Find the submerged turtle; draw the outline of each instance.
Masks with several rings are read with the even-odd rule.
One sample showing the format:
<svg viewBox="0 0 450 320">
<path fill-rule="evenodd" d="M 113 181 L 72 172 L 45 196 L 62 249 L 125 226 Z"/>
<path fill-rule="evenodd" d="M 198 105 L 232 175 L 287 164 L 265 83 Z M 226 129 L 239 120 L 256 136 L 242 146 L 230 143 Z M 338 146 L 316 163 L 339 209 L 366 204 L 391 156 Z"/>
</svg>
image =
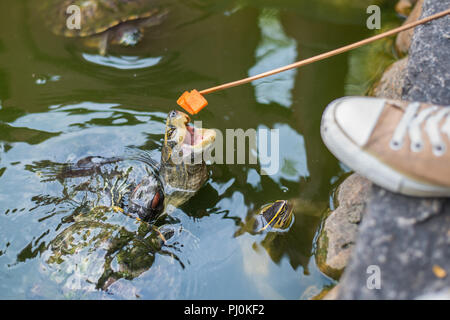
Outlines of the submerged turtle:
<svg viewBox="0 0 450 320">
<path fill-rule="evenodd" d="M 160 164 L 156 162 L 145 151 L 137 151 L 127 158 L 91 156 L 81 159 L 75 163 L 57 164 L 44 161 L 33 166 L 32 171 L 39 172 L 44 181 L 54 182 L 59 181 L 63 186 L 62 196 L 46 195 L 32 198 L 38 206 L 50 205 L 49 218 L 58 213 L 70 212 L 60 220 L 62 224 L 71 223 L 50 240 L 42 255 L 47 263 L 43 268 L 64 288 L 69 290 L 69 294 L 75 290 L 90 291 L 107 288 L 119 278 L 132 279 L 150 268 L 157 254 L 170 255 L 182 264 L 175 254 L 168 249 L 173 245 L 167 242 L 178 231 L 178 237 L 189 236 L 189 232 L 175 230 L 160 218 L 167 213 L 184 203 L 198 191 L 208 178 L 208 171 L 202 155 L 211 148 L 215 140 L 216 132 L 211 129 L 196 128 L 189 124 L 190 118 L 182 112 L 173 111 L 168 114 Z M 129 217 L 129 215 L 151 223 L 139 223 L 136 231 L 136 220 Z M 160 228 L 153 224 L 159 222 Z"/>
<path fill-rule="evenodd" d="M 274 263 L 279 264 L 284 258 L 288 259 L 291 266 L 295 269 L 301 265 L 306 275 L 308 273 L 310 260 L 314 250 L 314 239 L 319 225 L 325 212 L 327 212 L 329 205 L 328 201 L 319 201 L 301 197 L 295 197 L 288 200 L 278 200 L 274 202 L 263 206 L 256 210 L 249 210 L 245 218 L 240 221 L 238 225 L 238 229 L 233 236 L 237 239 L 243 253 L 242 260 L 249 268 L 244 269 L 257 281 L 267 281 L 266 272 L 262 273 L 255 273 L 253 268 L 250 267 L 265 263 L 266 253 Z"/>
<path fill-rule="evenodd" d="M 260 210 L 256 220 L 255 230 L 258 232 L 263 232 L 261 231 L 268 230 L 278 231 L 287 230 L 291 226 L 293 219 L 293 206 L 289 201 L 285 200 L 278 200 L 273 203 L 263 206 Z"/>
<path fill-rule="evenodd" d="M 286 200 L 278 200 L 272 203 L 267 204 L 260 208 L 256 213 L 252 214 L 248 217 L 246 222 L 242 224 L 240 229 L 236 232 L 235 236 L 238 236 L 246 232 L 253 233 L 253 234 L 265 232 L 281 232 L 289 230 L 289 229 L 293 222 L 294 217 L 293 212 L 293 206 L 291 202 Z"/>
<path fill-rule="evenodd" d="M 143 34 L 143 29 L 149 27 L 161 24 L 168 13 L 168 9 L 156 6 L 155 0 L 43 0 L 41 6 L 44 16 L 48 18 L 50 28 L 55 34 L 70 37 L 81 37 L 86 39 L 85 43 L 89 46 L 93 46 L 99 49 L 100 54 L 105 55 L 107 50 L 108 44 L 118 44 L 126 46 L 134 46 L 139 42 Z M 72 16 L 78 14 L 77 9 L 80 15 L 79 27 L 72 23 L 77 20 Z M 71 8 L 78 8 L 72 12 Z"/>
</svg>

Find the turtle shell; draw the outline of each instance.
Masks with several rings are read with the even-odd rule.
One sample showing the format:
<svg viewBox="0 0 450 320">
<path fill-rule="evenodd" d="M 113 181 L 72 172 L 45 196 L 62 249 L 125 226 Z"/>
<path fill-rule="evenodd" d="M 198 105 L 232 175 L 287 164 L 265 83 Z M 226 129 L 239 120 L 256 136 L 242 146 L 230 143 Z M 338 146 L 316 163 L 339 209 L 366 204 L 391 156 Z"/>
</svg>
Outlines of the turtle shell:
<svg viewBox="0 0 450 320">
<path fill-rule="evenodd" d="M 46 0 L 42 2 L 41 8 L 49 23 L 49 27 L 55 34 L 70 37 L 85 37 L 101 33 L 119 24 L 126 22 L 150 17 L 158 13 L 161 10 L 155 5 L 155 1 L 149 0 Z M 80 29 L 68 29 L 67 22 L 73 13 L 67 9 L 72 5 L 78 6 L 81 16 Z"/>
</svg>

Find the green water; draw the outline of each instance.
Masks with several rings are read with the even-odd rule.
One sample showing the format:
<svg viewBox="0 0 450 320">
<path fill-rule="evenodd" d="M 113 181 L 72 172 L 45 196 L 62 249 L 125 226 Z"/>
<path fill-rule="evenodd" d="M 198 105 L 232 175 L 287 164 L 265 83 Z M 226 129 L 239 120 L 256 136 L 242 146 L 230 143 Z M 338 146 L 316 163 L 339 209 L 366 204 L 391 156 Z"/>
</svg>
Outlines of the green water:
<svg viewBox="0 0 450 320">
<path fill-rule="evenodd" d="M 170 226 L 178 230 L 162 250 L 144 252 L 152 261 L 137 275 L 115 281 L 107 292 L 94 289 L 104 262 L 104 251 L 96 250 L 67 253 L 63 263 L 51 263 L 48 258 L 51 251 L 49 244 L 73 223 L 69 218 L 75 209 L 68 203 L 43 203 L 42 198 L 61 197 L 62 189 L 57 182 L 45 182 L 31 169 L 32 165 L 45 160 L 62 163 L 93 155 L 113 156 L 123 154 L 126 146 L 150 151 L 158 157 L 167 113 L 177 107 L 174 102 L 185 89 L 206 88 L 309 57 L 360 39 L 370 34 L 365 27 L 365 5 L 350 6 L 351 1 L 256 1 L 204 0 L 174 1 L 169 18 L 160 26 L 146 31 L 143 41 L 134 48 L 111 47 L 106 57 L 99 56 L 97 50 L 85 47 L 81 41 L 54 36 L 42 22 L 48 20 L 35 10 L 36 1 L 3 0 L 0 6 L 0 298 L 210 299 L 298 299 L 309 298 L 334 282 L 319 271 L 314 260 L 315 241 L 336 182 L 346 172 L 321 142 L 319 130 L 322 111 L 329 102 L 344 95 L 349 56 L 345 54 L 273 78 L 224 91 L 208 96 L 209 106 L 193 119 L 203 121 L 203 126 L 221 130 L 271 128 L 280 131 L 280 170 L 273 176 L 261 175 L 259 164 L 214 164 L 209 167 L 211 175 L 206 185 L 188 202 L 171 214 Z M 287 232 L 280 233 L 235 235 L 243 221 L 257 208 L 276 199 L 298 199 L 294 222 Z M 114 224 L 130 229 L 139 227 L 136 222 L 117 219 Z M 95 272 L 82 267 L 90 262 L 95 265 Z"/>
</svg>

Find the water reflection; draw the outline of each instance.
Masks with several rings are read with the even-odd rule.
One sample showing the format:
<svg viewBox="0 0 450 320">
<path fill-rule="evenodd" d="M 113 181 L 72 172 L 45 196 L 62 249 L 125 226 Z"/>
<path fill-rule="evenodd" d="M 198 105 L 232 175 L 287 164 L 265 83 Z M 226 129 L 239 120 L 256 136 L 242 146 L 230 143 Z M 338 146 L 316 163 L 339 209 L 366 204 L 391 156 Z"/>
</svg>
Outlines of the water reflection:
<svg viewBox="0 0 450 320">
<path fill-rule="evenodd" d="M 151 67 L 157 65 L 161 61 L 162 57 L 152 57 L 144 58 L 137 56 L 105 56 L 93 54 L 83 53 L 82 56 L 85 60 L 99 65 L 125 70 L 130 69 L 139 69 Z"/>
<path fill-rule="evenodd" d="M 310 175 L 308 168 L 307 157 L 307 153 L 305 147 L 305 142 L 303 136 L 286 124 L 278 124 L 274 124 L 274 129 L 279 130 L 279 160 L 279 168 L 275 174 L 270 175 L 268 176 L 280 185 L 282 180 L 297 181 L 308 178 Z M 264 126 L 259 126 L 258 129 L 264 129 L 268 130 L 268 128 Z"/>
<path fill-rule="evenodd" d="M 262 9 L 259 19 L 259 26 L 261 30 L 261 40 L 256 50 L 255 55 L 257 62 L 247 73 L 251 76 L 295 62 L 297 57 L 297 45 L 295 40 L 286 35 L 281 24 L 279 11 L 275 9 Z M 294 69 L 269 77 L 256 80 L 252 82 L 255 88 L 255 93 L 256 99 L 259 103 L 266 104 L 273 102 L 285 107 L 290 107 L 292 103 L 292 96 L 291 91 L 294 86 L 295 77 L 298 70 Z"/>
<path fill-rule="evenodd" d="M 54 36 L 42 24 L 42 19 L 33 9 L 37 1 L 0 2 L 0 17 L 10 30 L 0 41 L 0 94 L 0 297 L 60 298 L 65 297 L 114 298 L 219 298 L 299 298 L 311 285 L 320 288 L 329 282 L 314 265 L 314 239 L 329 197 L 330 183 L 343 169 L 321 143 L 319 125 L 323 106 L 343 94 L 348 56 L 344 55 L 298 70 L 285 79 L 235 88 L 209 96 L 210 105 L 195 118 L 223 132 L 228 128 L 268 128 L 280 130 L 280 171 L 272 177 L 261 175 L 259 165 L 211 165 L 211 179 L 190 201 L 172 213 L 170 219 L 164 222 L 173 234 L 168 240 L 168 246 L 162 246 L 156 233 L 111 208 L 110 197 L 102 197 L 105 202 L 83 206 L 85 188 L 99 185 L 85 184 L 86 177 L 44 181 L 35 172 L 93 155 L 108 157 L 121 156 L 127 146 L 151 151 L 157 159 L 163 136 L 165 115 L 173 109 L 180 92 L 189 88 L 204 88 L 232 80 L 298 59 L 306 58 L 363 38 L 367 30 L 360 30 L 358 19 L 365 18 L 365 12 L 327 0 L 228 1 L 193 0 L 178 2 L 167 22 L 146 35 L 138 46 L 131 48 L 114 47 L 105 58 L 75 40 Z M 298 200 L 294 209 L 295 219 L 288 232 L 273 234 L 244 233 L 237 237 L 232 237 L 260 206 L 278 199 Z M 81 188 L 73 198 L 69 193 L 77 187 Z M 94 290 L 106 286 L 108 291 Z M 135 162 L 127 166 L 140 167 Z"/>
<path fill-rule="evenodd" d="M 38 85 L 43 85 L 47 83 L 48 82 L 54 82 L 59 81 L 61 77 L 58 75 L 46 75 L 36 74 L 32 74 L 32 76 L 35 80 L 36 78 L 35 83 Z"/>
</svg>

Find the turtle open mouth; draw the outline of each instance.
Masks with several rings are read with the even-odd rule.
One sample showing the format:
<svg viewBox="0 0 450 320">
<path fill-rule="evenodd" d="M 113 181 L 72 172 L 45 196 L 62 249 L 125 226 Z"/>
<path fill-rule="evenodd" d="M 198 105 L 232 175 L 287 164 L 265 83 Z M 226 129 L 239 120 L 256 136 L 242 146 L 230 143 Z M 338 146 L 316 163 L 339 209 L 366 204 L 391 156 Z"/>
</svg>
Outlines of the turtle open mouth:
<svg viewBox="0 0 450 320">
<path fill-rule="evenodd" d="M 206 129 L 196 124 L 196 127 L 190 123 L 190 117 L 186 114 L 180 111 L 171 111 L 168 116 L 166 124 L 166 131 L 163 152 L 167 157 L 172 158 L 172 155 L 177 155 L 171 161 L 178 161 L 175 158 L 180 158 L 179 160 L 195 158 L 204 153 L 212 148 L 216 138 L 216 131 L 212 129 Z"/>
<path fill-rule="evenodd" d="M 215 130 L 202 128 L 197 128 L 192 125 L 187 121 L 185 124 L 185 132 L 184 139 L 182 145 L 183 149 L 190 150 L 196 152 L 204 151 L 208 148 L 214 143 L 216 136 Z"/>
</svg>

